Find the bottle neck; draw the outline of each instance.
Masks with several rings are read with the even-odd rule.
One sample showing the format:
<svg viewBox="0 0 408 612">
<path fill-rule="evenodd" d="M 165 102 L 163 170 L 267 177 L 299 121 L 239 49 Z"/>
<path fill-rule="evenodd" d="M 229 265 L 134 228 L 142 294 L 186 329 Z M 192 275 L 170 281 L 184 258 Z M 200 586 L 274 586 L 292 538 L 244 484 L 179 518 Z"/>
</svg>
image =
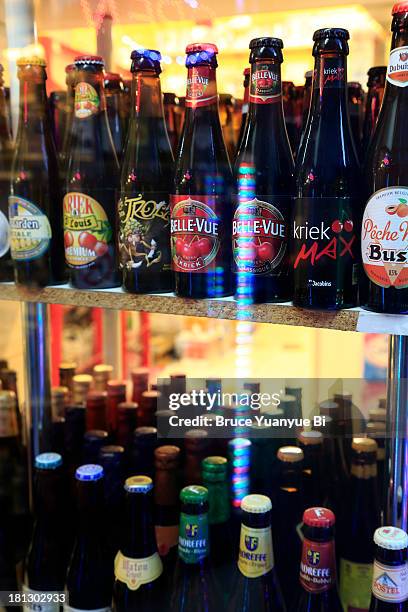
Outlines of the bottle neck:
<svg viewBox="0 0 408 612">
<path fill-rule="evenodd" d="M 27 79 L 25 78 L 20 80 L 19 129 L 26 129 L 32 127 L 37 127 L 39 123 L 48 124 L 48 106 L 45 83 L 45 80 L 39 79 Z"/>
<path fill-rule="evenodd" d="M 271 527 L 271 512 L 259 513 L 254 513 L 244 512 L 242 518 L 238 562 L 238 568 L 242 575 L 247 578 L 254 579 L 263 576 L 272 570 L 274 566 L 274 562 Z"/>
<path fill-rule="evenodd" d="M 218 100 L 216 78 L 216 71 L 215 67 L 208 65 L 200 65 L 188 68 L 185 104 L 186 108 L 186 121 L 191 117 L 209 111 L 218 114 Z"/>
<path fill-rule="evenodd" d="M 261 58 L 251 64 L 249 91 L 249 110 L 250 118 L 260 114 L 264 118 L 270 115 L 282 120 L 283 124 L 282 84 L 281 77 L 281 64 L 275 60 L 269 59 Z"/>
<path fill-rule="evenodd" d="M 315 117 L 325 113 L 333 114 L 334 118 L 333 121 L 338 121 L 339 111 L 343 111 L 340 116 L 346 118 L 348 113 L 347 96 L 347 59 L 345 55 L 332 53 L 328 54 L 318 55 L 315 60 L 311 107 L 311 112 L 310 117 Z"/>
<path fill-rule="evenodd" d="M 121 552 L 124 556 L 135 559 L 139 559 L 149 557 L 157 551 L 152 515 L 152 502 L 151 493 L 128 493 L 125 504 L 125 508 L 123 540 L 121 548 Z"/>
<path fill-rule="evenodd" d="M 316 528 L 309 528 L 305 525 L 300 568 L 300 583 L 302 588 L 307 592 L 316 595 L 327 592 L 331 589 L 336 587 L 336 566 L 335 547 L 334 540 L 329 530 Z"/>
<path fill-rule="evenodd" d="M 183 508 L 180 517 L 179 539 L 178 552 L 180 560 L 189 565 L 195 565 L 205 560 L 209 554 L 209 541 L 208 514 L 206 511 L 195 514 L 191 508 Z"/>
<path fill-rule="evenodd" d="M 77 497 L 79 520 L 78 522 L 79 534 L 88 536 L 92 533 L 100 534 L 102 516 L 102 512 L 104 505 L 104 494 L 103 479 L 93 482 L 77 482 Z"/>
<path fill-rule="evenodd" d="M 209 511 L 208 518 L 210 526 L 211 525 L 227 523 L 230 517 L 230 512 L 229 489 L 227 480 L 213 481 L 207 479 L 204 474 L 203 479 L 203 485 L 208 489 L 209 505 Z"/>
<path fill-rule="evenodd" d="M 161 89 L 160 78 L 154 71 L 141 71 L 133 73 L 131 96 L 132 103 L 131 110 L 131 119 L 155 118 L 164 119 L 164 112 Z"/>
</svg>

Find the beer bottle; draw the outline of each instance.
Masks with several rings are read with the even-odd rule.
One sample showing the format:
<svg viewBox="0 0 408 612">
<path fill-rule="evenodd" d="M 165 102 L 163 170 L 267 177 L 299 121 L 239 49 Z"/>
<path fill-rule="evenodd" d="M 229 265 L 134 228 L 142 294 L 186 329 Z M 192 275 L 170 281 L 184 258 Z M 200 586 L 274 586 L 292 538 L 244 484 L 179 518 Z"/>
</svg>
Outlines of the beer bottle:
<svg viewBox="0 0 408 612">
<path fill-rule="evenodd" d="M 364 116 L 363 106 L 364 102 L 364 92 L 360 83 L 355 81 L 347 83 L 348 103 L 350 119 L 350 125 L 353 136 L 355 148 L 360 159 L 363 151 L 361 149 L 362 137 L 362 132 Z"/>
<path fill-rule="evenodd" d="M 152 390 L 147 390 L 142 393 L 139 405 L 137 411 L 137 418 L 138 426 L 155 426 L 156 422 L 155 415 L 157 411 L 157 407 L 158 401 L 160 397 L 160 392 Z"/>
<path fill-rule="evenodd" d="M 65 609 L 69 610 L 94 610 L 100 612 L 107 612 L 111 609 L 113 577 L 112 561 L 107 548 L 105 539 L 103 469 L 100 465 L 89 464 L 80 466 L 76 471 L 77 516 L 76 521 L 76 527 L 77 531 L 66 582 L 68 605 Z"/>
<path fill-rule="evenodd" d="M 70 270 L 71 283 L 75 288 L 96 289 L 116 287 L 120 285 L 117 257 L 117 222 L 116 199 L 119 182 L 119 166 L 113 143 L 108 121 L 104 88 L 103 59 L 96 56 L 80 56 L 75 59 L 75 106 L 72 126 L 71 145 L 67 164 L 64 203 L 64 228 L 65 258 Z"/>
<path fill-rule="evenodd" d="M 107 389 L 107 384 L 112 377 L 113 370 L 113 366 L 106 364 L 96 364 L 93 369 L 94 387 L 95 391 L 105 392 Z"/>
<path fill-rule="evenodd" d="M 372 575 L 372 565 L 374 557 L 373 534 L 380 523 L 380 513 L 377 486 L 377 468 L 376 461 L 377 445 L 375 441 L 369 438 L 354 438 L 352 444 L 352 456 L 351 473 L 345 514 L 339 526 L 340 536 L 339 540 L 340 564 L 340 595 L 345 612 L 352 612 L 356 609 L 368 612 L 370 604 Z"/>
<path fill-rule="evenodd" d="M 121 109 L 123 86 L 122 78 L 119 73 L 106 72 L 104 76 L 104 84 L 106 99 L 106 103 L 109 125 L 116 154 L 119 161 L 122 159 L 122 154 L 125 141 L 125 127 L 123 122 L 123 118 L 121 114 Z"/>
<path fill-rule="evenodd" d="M 408 273 L 405 229 L 407 224 L 405 218 L 408 213 L 408 188 L 404 186 L 406 182 L 406 144 L 408 136 L 408 127 L 404 120 L 408 92 L 407 88 L 408 82 L 407 72 L 408 64 L 408 3 L 400 2 L 393 7 L 392 40 L 384 98 L 374 134 L 367 155 L 364 175 L 366 184 L 367 201 L 362 222 L 361 250 L 366 277 L 361 288 L 361 302 L 363 307 L 381 313 L 408 313 Z"/>
<path fill-rule="evenodd" d="M 121 403 L 126 402 L 126 382 L 118 380 L 110 380 L 107 384 L 107 413 L 108 431 L 112 434 L 116 434 L 118 423 L 118 405 Z"/>
<path fill-rule="evenodd" d="M 372 583 L 372 592 L 369 612 L 408 612 L 408 586 L 407 563 L 408 536 L 406 532 L 396 527 L 390 526 L 384 526 L 377 529 L 374 534 L 375 554 Z"/>
<path fill-rule="evenodd" d="M 363 128 L 363 134 L 362 145 L 363 155 L 367 152 L 373 132 L 374 132 L 383 99 L 386 79 L 387 67 L 385 66 L 377 66 L 369 69 L 368 74 L 368 83 L 367 81 L 368 90 L 365 107 L 365 112 Z"/>
<path fill-rule="evenodd" d="M 278 38 L 256 38 L 249 43 L 251 69 L 248 117 L 242 141 L 235 163 L 235 174 L 238 196 L 233 222 L 233 248 L 237 277 L 237 296 L 255 302 L 277 302 L 290 300 L 292 296 L 292 284 L 288 249 L 289 227 L 292 213 L 295 189 L 293 160 L 283 114 L 281 71 L 283 42 Z"/>
<path fill-rule="evenodd" d="M 304 495 L 304 500 L 305 506 L 310 507 L 318 506 L 322 504 L 324 499 L 322 466 L 323 468 L 323 436 L 321 432 L 313 430 L 303 431 L 299 434 L 299 445 L 303 452 L 304 458 L 302 474 L 302 480 Z"/>
<path fill-rule="evenodd" d="M 359 261 L 360 172 L 349 121 L 346 86 L 347 80 L 348 31 L 340 28 L 318 30 L 314 34 L 314 47 L 315 67 L 311 105 L 308 121 L 296 161 L 297 198 L 292 229 L 292 252 L 294 272 L 294 305 L 302 307 L 329 309 L 337 309 L 355 306 L 357 301 Z"/>
<path fill-rule="evenodd" d="M 54 140 L 58 154 L 61 152 L 63 139 L 64 129 L 66 117 L 66 91 L 52 91 L 49 96 L 49 103 L 51 124 Z"/>
<path fill-rule="evenodd" d="M 72 378 L 73 388 L 73 401 L 78 404 L 86 405 L 86 399 L 89 392 L 93 383 L 93 379 L 91 375 L 87 374 L 77 374 Z"/>
<path fill-rule="evenodd" d="M 19 59 L 17 62 L 20 85 L 20 105 L 18 130 L 12 169 L 11 190 L 9 201 L 9 213 L 11 232 L 11 252 L 14 263 L 16 283 L 31 286 L 43 286 L 63 283 L 66 279 L 65 265 L 62 257 L 63 247 L 61 195 L 57 157 L 50 122 L 45 83 L 47 77 L 45 60 L 37 57 Z"/>
<path fill-rule="evenodd" d="M 65 506 L 66 500 L 66 484 L 64 479 L 61 456 L 56 453 L 42 453 L 35 458 L 34 509 L 34 525 L 32 538 L 26 562 L 23 590 L 27 593 L 63 591 L 64 587 L 68 560 L 67 539 L 67 529 L 60 529 L 67 519 Z M 46 612 L 58 612 L 60 607 L 58 601 L 51 603 L 47 603 Z M 32 608 L 27 604 L 23 609 L 28 611 Z"/>
<path fill-rule="evenodd" d="M 173 565 L 177 557 L 178 532 L 179 528 L 179 516 L 180 512 L 179 505 L 180 475 L 179 470 L 180 454 L 180 450 L 177 446 L 167 445 L 163 445 L 155 450 L 155 487 L 154 491 L 155 509 L 155 523 L 156 539 L 159 553 L 166 569 L 169 570 Z"/>
<path fill-rule="evenodd" d="M 18 591 L 16 571 L 16 563 L 17 561 L 15 552 L 14 532 L 12 518 L 12 508 L 10 502 L 11 500 L 0 491 L 0 590 L 4 592 Z M 4 609 L 0 604 L 0 610 L 4 611 L 13 612 L 13 608 L 6 605 Z"/>
<path fill-rule="evenodd" d="M 125 479 L 125 454 L 123 446 L 113 445 L 106 445 L 100 449 L 98 462 L 103 467 L 104 475 L 104 491 L 106 514 L 109 518 L 110 525 L 106 535 L 108 545 L 113 557 L 119 549 L 122 523 L 122 509 L 124 494 L 123 483 Z"/>
<path fill-rule="evenodd" d="M 233 295 L 234 285 L 231 269 L 232 258 L 231 243 L 232 211 L 232 174 L 219 120 L 216 81 L 217 56 L 218 50 L 215 45 L 206 43 L 188 44 L 186 64 L 188 70 L 185 121 L 177 155 L 173 194 L 171 198 L 171 227 L 172 257 L 177 295 L 192 298 L 212 298 Z"/>
<path fill-rule="evenodd" d="M 201 429 L 191 429 L 186 432 L 184 439 L 185 453 L 184 478 L 185 485 L 191 485 L 195 483 L 202 484 L 202 461 L 208 454 L 209 446 L 208 431 Z"/>
<path fill-rule="evenodd" d="M 146 476 L 134 476 L 127 479 L 124 486 L 126 494 L 125 504 L 124 527 L 120 549 L 115 559 L 114 605 L 117 612 L 137 610 L 141 612 L 162 612 L 163 608 L 162 594 L 163 583 L 161 578 L 163 570 L 162 562 L 157 551 L 153 521 L 152 494 L 153 484 L 151 479 Z"/>
<path fill-rule="evenodd" d="M 83 460 L 86 464 L 96 464 L 99 458 L 99 454 L 102 447 L 108 443 L 108 432 L 101 430 L 90 430 L 85 433 L 84 437 Z"/>
<path fill-rule="evenodd" d="M 121 264 L 125 289 L 134 293 L 152 293 L 173 291 L 173 281 L 171 267 L 169 201 L 174 160 L 166 128 L 160 82 L 160 52 L 151 50 L 132 51 L 132 103 L 128 137 L 124 153 L 121 181 L 121 199 L 119 207 L 120 233 L 119 243 Z"/>
<path fill-rule="evenodd" d="M 305 510 L 303 517 L 303 532 L 304 536 L 300 568 L 300 592 L 295 605 L 289 609 L 295 612 L 342 612 L 343 610 L 338 593 L 336 583 L 336 561 L 334 535 L 335 515 L 326 508 L 316 507 Z"/>
<path fill-rule="evenodd" d="M 117 421 L 116 442 L 125 448 L 128 453 L 132 444 L 134 431 L 137 424 L 137 404 L 133 402 L 123 402 L 117 405 Z"/>
<path fill-rule="evenodd" d="M 72 399 L 73 387 L 73 377 L 75 376 L 77 365 L 75 362 L 63 362 L 59 364 L 59 386 L 68 388 L 69 393 L 68 395 L 69 399 Z"/>
<path fill-rule="evenodd" d="M 154 471 L 154 453 L 157 443 L 157 429 L 154 427 L 137 427 L 134 432 L 132 448 L 130 454 L 130 461 L 132 472 L 138 471 L 153 477 Z"/>
<path fill-rule="evenodd" d="M 374 421 L 367 423 L 366 436 L 376 441 L 377 445 L 377 478 L 379 498 L 379 505 L 380 509 L 385 509 L 385 504 L 386 486 L 388 489 L 388 484 L 385 477 L 386 459 L 386 423 L 379 421 Z"/>
<path fill-rule="evenodd" d="M 302 134 L 306 127 L 310 108 L 312 93 L 313 71 L 312 70 L 305 72 L 305 82 L 303 94 L 302 113 Z"/>
<path fill-rule="evenodd" d="M 97 390 L 89 392 L 86 398 L 86 426 L 88 430 L 94 429 L 105 430 L 107 429 L 106 407 L 107 401 L 107 393 L 103 391 L 95 391 Z"/>
<path fill-rule="evenodd" d="M 168 135 L 172 151 L 174 152 L 177 150 L 178 138 L 176 123 L 176 112 L 177 102 L 175 94 L 170 92 L 164 92 L 163 95 L 163 102 L 166 125 Z"/>
<path fill-rule="evenodd" d="M 299 142 L 299 135 L 297 126 L 296 107 L 296 98 L 297 94 L 295 84 L 291 81 L 282 81 L 282 96 L 284 115 L 286 128 L 289 141 L 292 152 L 295 154 L 298 148 Z"/>
<path fill-rule="evenodd" d="M 6 101 L 3 76 L 4 68 L 0 63 L 0 282 L 9 282 L 14 280 L 13 264 L 10 249 L 10 232 L 8 208 L 8 199 L 10 188 L 10 177 L 13 148 L 8 115 L 7 101 Z"/>
<path fill-rule="evenodd" d="M 243 83 L 244 91 L 244 95 L 241 112 L 241 121 L 240 130 L 238 138 L 237 149 L 237 153 L 240 149 L 241 145 L 243 136 L 245 129 L 248 114 L 249 106 L 249 95 L 250 73 L 250 67 L 246 67 L 243 72 L 244 79 Z"/>
<path fill-rule="evenodd" d="M 234 98 L 229 94 L 219 94 L 219 109 L 220 121 L 224 140 L 227 150 L 228 155 L 230 160 L 234 159 L 235 153 L 234 127 L 233 123 L 234 109 Z"/>
<path fill-rule="evenodd" d="M 60 160 L 63 171 L 63 176 L 65 177 L 64 173 L 67 161 L 67 157 L 70 149 L 72 130 L 72 124 L 74 112 L 75 88 L 75 74 L 76 68 L 75 64 L 70 64 L 65 67 L 67 92 L 66 93 L 66 116 L 64 128 L 62 147 L 60 154 Z"/>
<path fill-rule="evenodd" d="M 149 383 L 149 369 L 146 367 L 140 367 L 131 371 L 132 389 L 132 402 L 140 404 L 142 393 L 148 389 Z"/>
<path fill-rule="evenodd" d="M 176 565 L 173 583 L 173 590 L 171 600 L 171 612 L 177 612 L 207 612 L 217 609 L 214 601 L 214 592 L 209 567 L 208 493 L 206 488 L 196 485 L 192 485 L 182 489 L 180 494 L 181 506 L 178 551 L 178 559 Z"/>
<path fill-rule="evenodd" d="M 285 612 L 286 608 L 281 591 L 278 578 L 274 564 L 274 559 L 271 528 L 271 514 L 272 504 L 268 497 L 261 495 L 248 495 L 243 498 L 241 504 L 242 518 L 238 560 L 238 578 L 234 588 L 234 592 L 228 608 L 229 612 L 250 612 L 254 611 L 265 612 Z M 280 535 L 284 538 L 284 532 Z"/>
<path fill-rule="evenodd" d="M 74 477 L 75 471 L 82 461 L 84 435 L 86 428 L 86 417 L 85 406 L 69 405 L 66 410 L 65 419 L 64 442 L 64 461 L 67 466 L 67 470 L 70 476 Z"/>
</svg>

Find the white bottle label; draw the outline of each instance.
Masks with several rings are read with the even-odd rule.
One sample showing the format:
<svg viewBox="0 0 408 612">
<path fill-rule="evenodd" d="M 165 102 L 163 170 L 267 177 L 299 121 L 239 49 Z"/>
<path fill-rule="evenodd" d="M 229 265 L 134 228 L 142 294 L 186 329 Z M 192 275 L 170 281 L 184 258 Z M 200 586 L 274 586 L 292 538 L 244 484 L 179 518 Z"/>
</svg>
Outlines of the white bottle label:
<svg viewBox="0 0 408 612">
<path fill-rule="evenodd" d="M 387 73 L 387 79 L 390 83 L 399 87 L 408 87 L 408 46 L 404 46 L 391 50 L 390 55 Z"/>
<path fill-rule="evenodd" d="M 385 566 L 376 560 L 374 563 L 372 589 L 373 595 L 379 600 L 386 602 L 400 603 L 408 600 L 408 565 L 404 565 L 396 567 Z"/>
</svg>

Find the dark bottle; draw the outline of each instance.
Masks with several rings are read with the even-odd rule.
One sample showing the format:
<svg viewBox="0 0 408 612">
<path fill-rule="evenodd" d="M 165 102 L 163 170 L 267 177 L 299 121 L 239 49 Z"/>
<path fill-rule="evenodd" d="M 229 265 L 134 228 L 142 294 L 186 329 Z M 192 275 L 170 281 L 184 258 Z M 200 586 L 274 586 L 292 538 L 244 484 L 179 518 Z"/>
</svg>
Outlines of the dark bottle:
<svg viewBox="0 0 408 612">
<path fill-rule="evenodd" d="M 117 445 L 107 445 L 100 448 L 98 463 L 100 463 L 104 471 L 104 494 L 105 498 L 106 514 L 109 518 L 109 528 L 106 535 L 108 545 L 112 555 L 115 555 L 119 548 L 122 523 L 122 509 L 124 495 L 123 484 L 125 477 L 125 456 L 124 447 Z"/>
<path fill-rule="evenodd" d="M 323 434 L 323 487 L 325 495 L 324 505 L 333 511 L 336 517 L 340 519 L 343 514 L 345 495 L 349 485 L 349 474 L 344 452 L 343 439 L 343 433 L 338 418 L 338 406 L 337 402 L 327 401 L 320 404 L 320 413 L 324 416 L 326 421 L 325 426 L 320 430 Z"/>
<path fill-rule="evenodd" d="M 157 550 L 153 521 L 152 480 L 146 476 L 134 476 L 127 479 L 125 483 L 126 497 L 125 501 L 124 526 L 120 549 L 115 559 L 114 605 L 117 612 L 137 610 L 141 612 L 163 612 L 163 582 L 161 578 L 163 570 L 163 565 Z"/>
<path fill-rule="evenodd" d="M 116 443 L 124 447 L 127 452 L 130 450 L 132 444 L 134 431 L 137 424 L 137 404 L 133 402 L 123 402 L 117 405 L 117 420 Z"/>
<path fill-rule="evenodd" d="M 13 264 L 10 249 L 10 233 L 8 205 L 8 199 L 10 188 L 10 177 L 13 148 L 9 121 L 7 103 L 5 94 L 3 73 L 4 69 L 0 63 L 0 282 L 9 282 L 14 280 Z"/>
<path fill-rule="evenodd" d="M 209 537 L 208 514 L 208 492 L 206 488 L 196 485 L 192 485 L 182 489 L 180 494 L 181 506 L 178 552 L 178 556 L 174 576 L 170 608 L 172 612 L 211 612 L 216 610 L 213 584 L 209 566 Z"/>
<path fill-rule="evenodd" d="M 104 88 L 103 59 L 96 56 L 78 56 L 75 61 L 75 106 L 72 127 L 71 144 L 67 162 L 64 203 L 64 230 L 65 258 L 70 270 L 71 283 L 75 288 L 96 289 L 116 287 L 120 285 L 117 256 L 117 236 L 118 232 L 116 199 L 119 186 L 119 167 L 109 126 Z"/>
<path fill-rule="evenodd" d="M 377 445 L 375 441 L 369 438 L 354 438 L 352 444 L 352 461 L 345 513 L 338 525 L 339 533 L 340 573 L 340 595 L 345 612 L 352 612 L 356 609 L 368 612 L 370 604 L 372 576 L 372 567 L 374 556 L 373 534 L 380 523 L 380 514 L 377 477 Z"/>
<path fill-rule="evenodd" d="M 216 81 L 217 55 L 218 49 L 214 44 L 189 44 L 186 49 L 188 74 L 187 79 L 186 112 L 183 131 L 180 141 L 176 163 L 173 195 L 171 195 L 171 225 L 172 257 L 177 295 L 192 298 L 211 298 L 231 295 L 234 291 L 234 281 L 231 269 L 232 259 L 231 238 L 232 216 L 232 193 L 233 179 L 219 119 Z"/>
<path fill-rule="evenodd" d="M 66 410 L 65 417 L 64 447 L 65 449 L 64 460 L 71 475 L 73 476 L 77 467 L 79 466 L 82 461 L 82 456 L 84 436 L 86 428 L 86 412 L 84 406 L 73 405 L 69 405 Z"/>
<path fill-rule="evenodd" d="M 323 457 L 323 436 L 321 432 L 313 430 L 303 431 L 299 434 L 299 445 L 303 452 L 304 458 L 302 474 L 304 497 L 304 502 L 306 507 L 320 506 L 324 500 Z"/>
<path fill-rule="evenodd" d="M 299 133 L 296 121 L 296 98 L 297 94 L 295 84 L 291 81 L 282 81 L 282 97 L 284 114 L 284 118 L 291 150 L 295 153 L 297 150 L 299 142 Z"/>
<path fill-rule="evenodd" d="M 163 95 L 163 99 L 164 113 L 166 124 L 167 131 L 171 147 L 174 153 L 177 149 L 178 139 L 176 118 L 176 114 L 177 100 L 175 94 L 170 92 L 164 92 Z"/>
<path fill-rule="evenodd" d="M 306 127 L 310 109 L 312 93 L 313 74 L 312 70 L 305 72 L 305 83 L 303 92 L 302 111 L 302 132 L 303 134 Z"/>
<path fill-rule="evenodd" d="M 76 471 L 76 497 L 77 503 L 76 536 L 66 582 L 67 602 L 71 609 L 107 612 L 111 609 L 113 578 L 112 558 L 109 553 L 106 542 L 104 492 L 103 480 L 104 472 L 100 465 L 81 465 Z"/>
<path fill-rule="evenodd" d="M 60 153 L 62 147 L 65 123 L 66 123 L 66 91 L 52 91 L 49 96 L 49 102 L 51 123 L 55 145 L 58 153 Z"/>
<path fill-rule="evenodd" d="M 27 593 L 60 591 L 64 589 L 69 551 L 67 549 L 67 530 L 60 527 L 66 523 L 66 487 L 61 456 L 56 453 L 44 453 L 37 456 L 35 460 L 34 505 L 35 520 L 32 538 L 26 562 L 25 571 L 24 589 Z M 59 612 L 59 603 L 47 604 L 47 610 L 54 612 Z"/>
<path fill-rule="evenodd" d="M 11 233 L 11 252 L 14 263 L 15 277 L 17 283 L 33 287 L 51 285 L 65 282 L 66 278 L 65 266 L 63 257 L 62 204 L 57 156 L 52 133 L 45 84 L 46 78 L 45 61 L 36 57 L 18 60 L 18 76 L 20 83 L 20 107 L 17 137 L 12 169 L 9 204 L 9 213 Z"/>
<path fill-rule="evenodd" d="M 348 31 L 336 28 L 317 30 L 314 35 L 314 47 L 315 67 L 310 114 L 296 162 L 297 197 L 292 229 L 292 253 L 294 272 L 294 304 L 301 307 L 330 309 L 337 309 L 355 306 L 357 302 L 358 278 L 360 263 L 359 239 L 360 203 L 360 172 L 349 121 L 346 84 L 347 80 Z"/>
<path fill-rule="evenodd" d="M 362 145 L 363 155 L 367 152 L 371 139 L 375 129 L 383 98 L 386 80 L 387 66 L 377 66 L 369 69 L 368 74 L 368 83 L 367 81 L 368 90 L 365 107 L 365 112 L 363 128 L 363 134 Z"/>
<path fill-rule="evenodd" d="M 87 430 L 97 429 L 102 430 L 107 430 L 107 393 L 102 391 L 97 391 L 95 390 L 88 393 L 86 399 L 86 426 Z"/>
<path fill-rule="evenodd" d="M 72 399 L 73 387 L 73 377 L 75 376 L 77 365 L 75 362 L 61 362 L 58 369 L 59 371 L 59 386 L 68 388 L 68 399 Z"/>
<path fill-rule="evenodd" d="M 108 443 L 108 432 L 101 430 L 90 430 L 85 433 L 84 437 L 83 458 L 83 462 L 87 464 L 96 464 L 99 458 L 99 454 L 102 447 Z"/>
<path fill-rule="evenodd" d="M 120 256 L 124 287 L 127 291 L 135 293 L 159 293 L 173 290 L 173 279 L 171 269 L 169 198 L 171 189 L 173 166 L 173 156 L 166 128 L 160 82 L 161 68 L 160 64 L 161 56 L 157 50 L 132 51 L 131 57 L 132 61 L 131 70 L 133 75 L 131 115 L 127 142 L 124 153 L 121 181 L 121 199 L 119 207 L 120 235 L 119 240 Z"/>
<path fill-rule="evenodd" d="M 170 570 L 176 560 L 178 539 L 180 507 L 179 502 L 180 480 L 179 466 L 180 460 L 180 450 L 177 446 L 167 445 L 163 445 L 156 449 L 154 453 L 155 457 L 155 487 L 154 491 L 155 511 L 155 523 L 156 539 L 159 553 L 167 570 Z"/>
<path fill-rule="evenodd" d="M 0 590 L 7 592 L 18 590 L 17 582 L 16 567 L 17 560 L 15 552 L 14 529 L 13 529 L 11 500 L 1 490 L 0 493 Z M 1 611 L 13 612 L 13 607 L 0 607 Z"/>
<path fill-rule="evenodd" d="M 71 144 L 72 128 L 72 124 L 74 113 L 75 91 L 75 74 L 76 68 L 75 64 L 70 64 L 65 67 L 67 89 L 66 94 L 66 116 L 63 135 L 62 148 L 60 152 L 60 164 L 63 171 L 63 176 L 65 181 L 65 169 Z"/>
<path fill-rule="evenodd" d="M 133 437 L 133 443 L 130 455 L 130 464 L 132 472 L 142 472 L 152 477 L 154 473 L 154 453 L 157 443 L 157 429 L 154 427 L 145 427 L 136 427 Z"/>
<path fill-rule="evenodd" d="M 208 431 L 201 429 L 191 429 L 186 432 L 184 439 L 185 453 L 184 476 L 184 481 L 185 485 L 191 485 L 195 483 L 202 484 L 202 461 L 208 454 L 209 446 Z"/>
<path fill-rule="evenodd" d="M 95 391 L 103 392 L 107 391 L 107 385 L 109 381 L 112 377 L 113 370 L 113 366 L 107 364 L 98 364 L 94 366 L 93 370 L 94 386 Z"/>
<path fill-rule="evenodd" d="M 123 81 L 119 73 L 106 72 L 104 76 L 104 84 L 106 99 L 106 103 L 108 119 L 113 142 L 116 154 L 119 161 L 122 159 L 123 148 L 125 143 L 125 127 L 121 113 L 121 108 L 123 89 Z"/>
<path fill-rule="evenodd" d="M 240 541 L 238 559 L 238 576 L 228 608 L 229 612 L 250 612 L 254 611 L 265 612 L 285 612 L 286 608 L 281 591 L 274 563 L 271 526 L 271 512 L 272 506 L 269 498 L 262 495 L 247 495 L 241 502 L 242 517 Z"/>
<path fill-rule="evenodd" d="M 143 392 L 148 390 L 149 384 L 149 369 L 146 367 L 140 367 L 131 371 L 132 389 L 132 401 L 140 405 L 141 397 Z"/>
<path fill-rule="evenodd" d="M 241 121 L 240 130 L 238 138 L 237 148 L 237 152 L 239 151 L 241 146 L 242 140 L 244 133 L 247 119 L 249 108 L 249 96 L 250 74 L 250 67 L 246 67 L 243 72 L 244 79 L 243 83 L 244 91 L 244 95 L 241 112 Z"/>
<path fill-rule="evenodd" d="M 391 526 L 385 526 L 377 529 L 374 534 L 375 554 L 372 585 L 372 592 L 369 612 L 408 612 L 408 582 L 407 578 L 408 540 L 407 533 L 401 529 Z"/>
<path fill-rule="evenodd" d="M 251 50 L 249 60 L 251 67 L 248 120 L 234 166 L 238 197 L 233 220 L 233 252 L 237 277 L 237 298 L 254 302 L 277 302 L 290 300 L 292 296 L 292 279 L 290 267 L 288 242 L 295 190 L 293 159 L 283 116 L 281 71 L 283 42 L 278 38 L 258 38 L 252 40 L 249 45 Z"/>
<path fill-rule="evenodd" d="M 221 126 L 224 140 L 230 160 L 233 160 L 235 155 L 236 149 L 233 118 L 234 120 L 234 98 L 229 94 L 219 94 L 219 113 Z"/>
<path fill-rule="evenodd" d="M 118 424 L 118 405 L 126 401 L 126 382 L 118 380 L 110 380 L 107 384 L 107 413 L 108 431 L 112 434 L 116 436 Z"/>
<path fill-rule="evenodd" d="M 364 174 L 365 180 L 365 193 L 367 200 L 362 222 L 361 248 L 365 277 L 361 289 L 361 303 L 364 308 L 383 313 L 408 313 L 408 273 L 405 230 L 407 225 L 406 217 L 408 213 L 408 188 L 404 186 L 406 182 L 406 170 L 408 162 L 408 149 L 407 145 L 408 127 L 405 122 L 405 110 L 408 99 L 407 80 L 408 58 L 408 3 L 400 2 L 393 7 L 392 40 L 384 97 L 374 134 L 367 154 Z"/>
<path fill-rule="evenodd" d="M 137 420 L 138 426 L 155 426 L 156 422 L 155 415 L 157 411 L 157 407 L 160 396 L 161 395 L 159 391 L 147 390 L 142 393 L 139 405 L 137 411 Z"/>
<path fill-rule="evenodd" d="M 350 121 L 350 126 L 352 131 L 355 148 L 359 158 L 361 159 L 362 155 L 362 150 L 361 146 L 362 140 L 362 135 L 364 116 L 364 92 L 360 82 L 349 82 L 347 85 L 348 101 Z"/>
<path fill-rule="evenodd" d="M 367 423 L 366 434 L 368 437 L 376 441 L 377 445 L 377 478 L 379 498 L 379 505 L 380 509 L 385 509 L 385 498 L 388 488 L 388 484 L 385 477 L 386 459 L 386 440 L 387 436 L 386 431 L 386 423 L 379 421 L 372 421 Z"/>
<path fill-rule="evenodd" d="M 303 515 L 303 532 L 304 536 L 300 568 L 300 592 L 295 604 L 290 610 L 294 612 L 343 612 L 336 584 L 336 561 L 334 535 L 335 515 L 326 508 L 316 507 L 307 509 Z"/>
</svg>

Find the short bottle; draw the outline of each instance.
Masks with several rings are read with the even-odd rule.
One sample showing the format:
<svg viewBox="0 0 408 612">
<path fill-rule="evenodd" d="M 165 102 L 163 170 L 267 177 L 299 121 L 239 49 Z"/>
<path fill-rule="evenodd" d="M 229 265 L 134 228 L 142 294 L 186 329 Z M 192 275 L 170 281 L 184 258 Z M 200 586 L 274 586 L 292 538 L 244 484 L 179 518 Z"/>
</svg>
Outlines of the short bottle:
<svg viewBox="0 0 408 612">
<path fill-rule="evenodd" d="M 375 557 L 373 571 L 371 602 L 369 612 L 408 612 L 408 572 L 407 568 L 408 550 L 408 536 L 406 532 L 396 527 L 390 526 L 385 526 L 377 529 L 374 534 L 375 552 Z"/>
</svg>

